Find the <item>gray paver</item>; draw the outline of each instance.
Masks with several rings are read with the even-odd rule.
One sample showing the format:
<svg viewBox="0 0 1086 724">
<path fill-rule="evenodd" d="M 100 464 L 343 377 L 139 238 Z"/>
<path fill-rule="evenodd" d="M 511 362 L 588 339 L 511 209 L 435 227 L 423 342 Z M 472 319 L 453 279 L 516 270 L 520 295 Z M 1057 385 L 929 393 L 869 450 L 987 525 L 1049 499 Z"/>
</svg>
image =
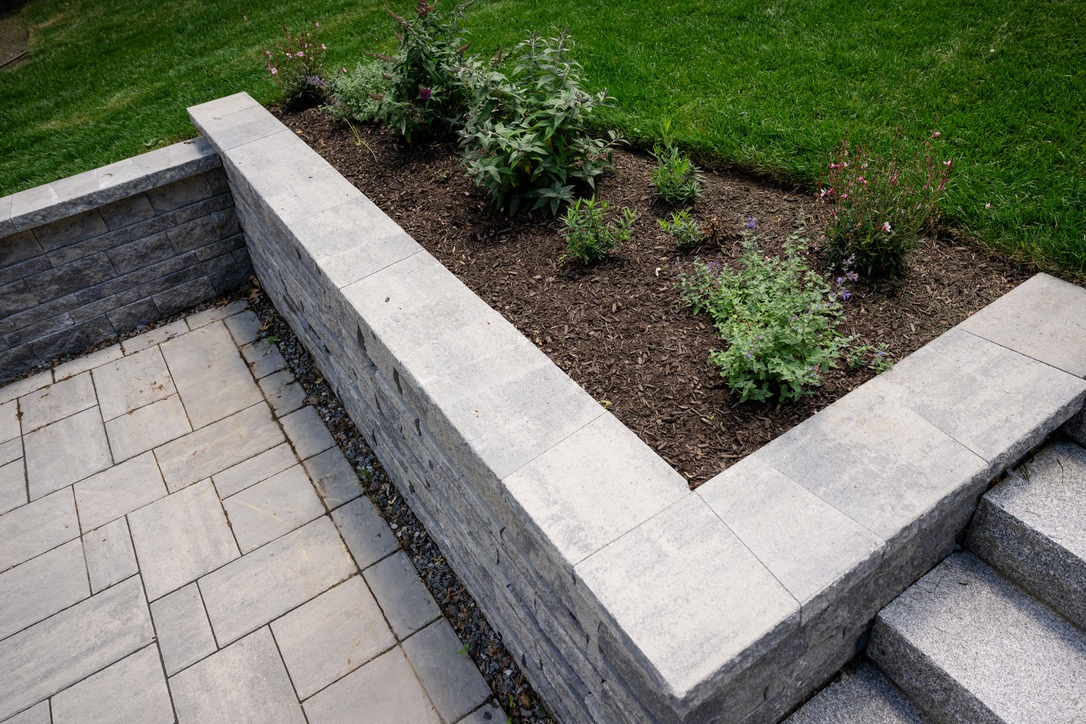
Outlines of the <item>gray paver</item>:
<svg viewBox="0 0 1086 724">
<path fill-rule="evenodd" d="M 349 577 L 356 570 L 331 522 L 327 517 L 323 517 L 254 551 L 201 579 L 200 586 L 213 629 L 220 644 L 232 641 L 271 621 Z"/>
<path fill-rule="evenodd" d="M 140 568 L 149 600 L 154 600 L 237 558 L 239 553 L 211 480 L 207 480 L 152 503 L 130 514 L 128 518 Z"/>
<path fill-rule="evenodd" d="M 241 352 L 249 365 L 255 379 L 260 379 L 275 372 L 286 369 L 286 362 L 278 348 L 266 340 L 258 340 L 252 344 L 242 347 Z"/>
<path fill-rule="evenodd" d="M 288 443 L 284 443 L 257 455 L 213 476 L 213 481 L 221 498 L 226 498 L 270 477 L 296 464 L 297 459 Z"/>
<path fill-rule="evenodd" d="M 334 445 L 334 441 L 314 407 L 307 406 L 284 417 L 280 421 L 297 454 L 299 459 L 304 460 L 326 450 Z"/>
<path fill-rule="evenodd" d="M 61 490 L 0 516 L 0 572 L 8 569 L 72 539 L 79 536 L 79 527 L 74 499 L 70 490 Z"/>
<path fill-rule="evenodd" d="M 84 532 L 95 529 L 165 496 L 167 491 L 153 454 L 149 452 L 124 462 L 74 485 L 75 498 L 79 507 L 80 523 Z"/>
<path fill-rule="evenodd" d="M 223 471 L 284 441 L 282 431 L 273 419 L 267 404 L 262 402 L 157 448 L 155 453 L 168 488 L 172 492 Z"/>
<path fill-rule="evenodd" d="M 244 409 L 261 400 L 262 396 L 223 323 L 213 323 L 176 339 L 164 343 L 161 348 L 192 424 L 197 429 Z"/>
<path fill-rule="evenodd" d="M 172 705 L 156 647 L 148 646 L 54 696 L 52 700 L 53 717 L 58 722 L 139 722 L 143 724 L 171 723 L 174 719 Z"/>
<path fill-rule="evenodd" d="M 93 384 L 89 373 L 85 373 L 54 384 L 23 397 L 20 403 L 20 408 L 24 433 L 32 431 L 91 407 L 97 403 Z"/>
<path fill-rule="evenodd" d="M 460 641 L 447 621 L 443 617 L 403 642 L 403 649 L 432 701 L 445 721 L 454 721 L 464 716 L 476 708 L 490 696 L 490 691 L 476 666 L 464 651 Z"/>
<path fill-rule="evenodd" d="M 179 723 L 220 721 L 262 723 L 269 722 L 306 722 L 273 640 L 266 627 L 169 678 Z"/>
<path fill-rule="evenodd" d="M 838 724 L 846 722 L 850 724 L 923 724 L 924 720 L 918 710 L 876 669 L 869 663 L 865 662 L 853 670 L 844 670 L 838 679 L 805 704 L 783 723 L 786 724 Z"/>
<path fill-rule="evenodd" d="M 166 443 L 191 431 L 191 427 L 179 397 L 174 395 L 105 422 L 106 432 L 115 461 L 122 461 Z"/>
<path fill-rule="evenodd" d="M 161 653 L 167 674 L 171 675 L 214 652 L 217 647 L 203 604 L 197 583 L 192 583 L 151 603 L 150 607 Z"/>
<path fill-rule="evenodd" d="M 48 370 L 37 374 L 8 384 L 0 388 L 0 404 L 6 403 L 19 397 L 26 395 L 53 383 L 53 378 L 52 371 Z"/>
<path fill-rule="evenodd" d="M 4 724 L 51 724 L 50 702 L 46 700 L 24 711 L 12 718 L 4 721 Z"/>
<path fill-rule="evenodd" d="M 225 319 L 225 324 L 238 347 L 253 343 L 257 338 L 261 328 L 261 322 L 254 312 L 246 311 L 239 314 L 231 316 Z"/>
<path fill-rule="evenodd" d="M 267 376 L 259 380 L 259 386 L 265 397 L 273 409 L 276 415 L 282 416 L 294 411 L 303 406 L 306 396 L 304 390 L 289 371 L 284 370 Z"/>
<path fill-rule="evenodd" d="M 22 440 L 17 438 L 0 444 L 0 466 L 6 465 L 14 461 L 22 458 L 23 451 Z"/>
<path fill-rule="evenodd" d="M 366 570 L 363 574 L 397 637 L 402 640 L 421 630 L 440 616 L 440 612 L 433 598 L 422 583 L 407 554 L 401 551 Z"/>
<path fill-rule="evenodd" d="M 461 719 L 457 724 L 500 724 L 508 720 L 507 715 L 498 707 L 490 703 L 488 703 Z"/>
<path fill-rule="evenodd" d="M 18 406 L 17 400 L 13 400 L 0 405 L 0 442 L 6 442 L 18 438 L 21 434 Z"/>
<path fill-rule="evenodd" d="M 304 464 L 311 478 L 316 491 L 328 509 L 332 510 L 361 496 L 363 491 L 361 483 L 353 468 L 338 448 L 332 448 L 305 461 Z"/>
<path fill-rule="evenodd" d="M 24 460 L 21 458 L 0 467 L 0 515 L 28 502 L 26 488 L 25 469 Z"/>
<path fill-rule="evenodd" d="M 298 464 L 242 491 L 223 501 L 232 529 L 243 554 L 279 537 L 324 514 L 324 510 L 303 467 Z"/>
<path fill-rule="evenodd" d="M 342 537 L 360 569 L 365 569 L 399 549 L 399 545 L 387 524 L 381 517 L 371 501 L 367 498 L 360 498 L 333 511 L 332 518 Z"/>
<path fill-rule="evenodd" d="M 211 307 L 205 310 L 189 315 L 186 319 L 187 324 L 190 329 L 194 330 L 225 318 L 242 312 L 248 309 L 248 304 L 244 301 L 239 300 L 230 303 L 224 306 L 219 305 Z"/>
<path fill-rule="evenodd" d="M 79 540 L 73 540 L 0 574 L 0 609 L 5 613 L 0 619 L 0 640 L 46 618 L 90 595 L 87 578 L 82 545 Z"/>
<path fill-rule="evenodd" d="M 120 359 L 123 355 L 123 351 L 118 343 L 85 356 L 77 358 L 54 368 L 54 377 L 58 382 L 81 373 Z"/>
<path fill-rule="evenodd" d="M 158 348 L 152 346 L 96 368 L 91 372 L 99 397 L 103 419 L 110 420 L 131 411 L 175 394 L 176 390 L 165 362 Z"/>
<path fill-rule="evenodd" d="M 99 410 L 94 407 L 24 435 L 25 455 L 29 485 L 30 498 L 34 500 L 89 476 L 110 467 L 112 460 Z"/>
<path fill-rule="evenodd" d="M 395 645 L 396 641 L 370 591 L 361 577 L 355 576 L 273 622 L 271 627 L 299 697 L 303 700 Z"/>
<path fill-rule="evenodd" d="M 438 724 L 441 720 L 401 650 L 395 648 L 347 676 L 305 702 L 305 711 L 310 724 L 336 724 L 357 718 L 364 710 L 367 724 L 397 724 L 401 722 L 424 724 L 428 722 Z"/>
<path fill-rule="evenodd" d="M 121 341 L 122 349 L 127 356 L 134 353 L 162 343 L 181 335 L 186 334 L 189 330 L 184 320 L 177 321 L 161 326 L 125 340 Z"/>
<path fill-rule="evenodd" d="M 89 574 L 92 592 L 96 593 L 129 577 L 138 573 L 137 561 L 129 532 L 127 521 L 121 518 L 87 533 L 83 537 L 87 568 Z"/>
<path fill-rule="evenodd" d="M 0 678 L 0 718 L 6 717 L 63 689 L 148 644 L 155 639 L 139 579 L 131 578 L 0 642 L 0 661 L 5 662 L 6 675 Z"/>
</svg>

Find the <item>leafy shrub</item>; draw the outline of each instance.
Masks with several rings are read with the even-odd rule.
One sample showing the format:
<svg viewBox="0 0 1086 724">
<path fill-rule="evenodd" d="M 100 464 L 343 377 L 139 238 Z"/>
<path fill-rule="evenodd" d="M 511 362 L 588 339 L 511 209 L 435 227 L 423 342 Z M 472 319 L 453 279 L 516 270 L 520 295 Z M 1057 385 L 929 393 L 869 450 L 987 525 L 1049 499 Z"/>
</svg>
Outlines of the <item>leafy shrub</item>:
<svg viewBox="0 0 1086 724">
<path fill-rule="evenodd" d="M 924 232 L 932 229 L 939 218 L 939 202 L 950 176 L 952 160 L 940 161 L 936 159 L 934 145 L 940 134 L 936 132 L 926 141 L 923 155 L 906 155 L 899 142 L 889 154 L 880 156 L 861 146 L 851 147 L 847 138 L 843 139 L 831 159 L 820 196 L 833 204 L 827 235 L 827 254 L 831 263 L 839 265 L 846 259 L 853 258 L 855 269 L 866 276 L 879 279 L 902 276 L 907 267 L 907 259 Z"/>
<path fill-rule="evenodd" d="M 688 158 L 682 155 L 668 136 L 668 124 L 664 123 L 664 145 L 656 144 L 652 153 L 658 164 L 652 170 L 650 176 L 660 198 L 669 204 L 688 203 L 694 201 L 701 193 L 702 173 Z"/>
<path fill-rule="evenodd" d="M 606 221 L 609 204 L 605 201 L 596 201 L 594 197 L 589 199 L 576 199 L 567 209 L 566 215 L 563 219 L 564 224 L 563 235 L 567 242 L 567 251 L 560 261 L 564 262 L 575 257 L 585 266 L 598 262 L 607 256 L 615 248 L 629 239 L 632 227 L 637 217 L 634 211 L 624 208 L 617 222 L 611 223 Z"/>
<path fill-rule="evenodd" d="M 682 210 L 678 212 L 672 212 L 670 221 L 664 220 L 657 221 L 661 228 L 672 236 L 678 249 L 689 249 L 697 246 L 705 240 L 705 234 L 696 220 L 692 219 L 688 211 Z"/>
<path fill-rule="evenodd" d="M 472 98 L 460 136 L 466 172 L 476 184 L 488 191 L 494 204 L 512 214 L 523 208 L 556 214 L 561 203 L 572 200 L 578 182 L 594 188 L 594 178 L 611 165 L 611 148 L 614 138 L 608 143 L 590 136 L 585 127 L 595 108 L 609 102 L 606 91 L 591 95 L 582 90 L 582 67 L 570 57 L 572 42 L 566 34 L 547 39 L 534 35 L 517 45 L 503 72 L 499 58 L 489 65 L 476 61 L 461 73 L 472 88 Z"/>
<path fill-rule="evenodd" d="M 301 110 L 321 104 L 328 96 L 329 85 L 325 77 L 324 64 L 326 47 L 317 37 L 320 23 L 312 22 L 312 29 L 305 29 L 294 35 L 289 29 L 284 29 L 284 37 L 276 45 L 274 50 L 264 49 L 265 67 L 275 80 L 283 95 L 285 107 L 292 111 Z"/>
<path fill-rule="evenodd" d="M 333 78 L 331 82 L 331 103 L 324 108 L 334 115 L 348 120 L 369 121 L 377 119 L 380 115 L 382 94 L 386 89 L 387 78 L 382 67 L 378 63 L 357 64 L 354 70 Z"/>
<path fill-rule="evenodd" d="M 837 333 L 836 327 L 841 315 L 841 307 L 825 280 L 807 266 L 800 254 L 805 248 L 804 241 L 794 235 L 787 245 L 785 257 L 765 257 L 753 237 L 749 237 L 735 270 L 716 263 L 695 260 L 692 273 L 680 276 L 681 295 L 696 312 L 708 312 L 727 347 L 724 351 L 712 351 L 710 359 L 719 366 L 730 387 L 740 394 L 741 401 L 764 401 L 776 396 L 785 401 L 812 394 L 811 388 L 822 384 L 822 373 L 836 365 L 841 352 L 852 340 Z"/>
</svg>

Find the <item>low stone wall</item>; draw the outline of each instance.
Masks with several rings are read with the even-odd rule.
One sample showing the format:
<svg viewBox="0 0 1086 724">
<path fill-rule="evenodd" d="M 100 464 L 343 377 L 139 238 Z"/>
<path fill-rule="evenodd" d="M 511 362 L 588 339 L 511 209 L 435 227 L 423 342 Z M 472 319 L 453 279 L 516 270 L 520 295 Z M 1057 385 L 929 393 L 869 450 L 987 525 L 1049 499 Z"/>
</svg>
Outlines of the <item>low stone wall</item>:
<svg viewBox="0 0 1086 724">
<path fill-rule="evenodd" d="M 202 138 L 178 144 L 0 199 L 0 383 L 44 363 L 240 288 L 252 272 L 219 157 Z"/>
<path fill-rule="evenodd" d="M 244 93 L 189 109 L 193 121 L 222 157 L 257 275 L 278 308 L 304 342 L 353 419 L 533 683 L 560 719 L 571 722 L 773 721 L 781 717 L 856 653 L 876 612 L 949 552 L 990 480 L 1080 409 L 1086 396 L 1086 334 L 1066 320 L 1086 318 L 1086 291 L 1041 275 L 692 493 L 682 478 L 298 138 Z M 1052 351 L 1063 344 L 1074 345 L 1073 356 Z"/>
</svg>

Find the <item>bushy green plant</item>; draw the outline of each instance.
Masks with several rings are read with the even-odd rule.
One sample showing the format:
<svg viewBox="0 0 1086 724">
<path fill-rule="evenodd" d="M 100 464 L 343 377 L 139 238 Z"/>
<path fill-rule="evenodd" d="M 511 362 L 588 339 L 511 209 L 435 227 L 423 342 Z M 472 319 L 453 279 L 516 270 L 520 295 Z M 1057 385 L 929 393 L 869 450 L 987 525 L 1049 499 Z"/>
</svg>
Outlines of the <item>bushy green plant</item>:
<svg viewBox="0 0 1086 724">
<path fill-rule="evenodd" d="M 701 193 L 702 173 L 689 159 L 682 154 L 666 134 L 663 145 L 656 144 L 652 153 L 657 162 L 657 166 L 650 173 L 651 180 L 659 197 L 669 204 L 688 203 L 696 200 Z"/>
<path fill-rule="evenodd" d="M 658 223 L 662 229 L 673 237 L 676 247 L 681 250 L 696 247 L 705 240 L 705 234 L 697 221 L 691 218 L 687 209 L 676 212 L 672 212 L 670 221 L 661 219 Z"/>
<path fill-rule="evenodd" d="M 744 251 L 734 269 L 712 262 L 694 261 L 692 273 L 680 276 L 680 287 L 683 298 L 696 312 L 708 312 L 727 347 L 722 351 L 713 351 L 710 357 L 742 401 L 765 401 L 775 396 L 784 401 L 812 394 L 812 388 L 821 385 L 823 372 L 836 366 L 841 352 L 852 340 L 839 334 L 836 329 L 842 308 L 825 280 L 808 266 L 800 254 L 806 248 L 803 240 L 794 235 L 786 245 L 785 256 L 765 256 L 753 237 L 748 237 Z"/>
<path fill-rule="evenodd" d="M 375 62 L 365 64 L 359 63 L 353 70 L 335 77 L 331 82 L 331 103 L 324 108 L 334 115 L 348 120 L 369 121 L 379 118 L 383 93 L 386 91 L 387 78 L 381 65 Z"/>
<path fill-rule="evenodd" d="M 466 173 L 481 187 L 488 191 L 494 204 L 512 214 L 524 208 L 556 214 L 561 204 L 572 200 L 578 183 L 594 188 L 594 178 L 611 165 L 612 136 L 609 143 L 592 137 L 587 131 L 587 123 L 595 108 L 610 101 L 605 91 L 593 95 L 583 91 L 582 67 L 570 57 L 572 42 L 564 32 L 555 38 L 542 38 L 534 34 L 517 46 L 505 64 L 498 59 L 488 65 L 477 61 L 462 74 L 472 87 L 472 99 L 460 136 Z"/>
<path fill-rule="evenodd" d="M 624 208 L 616 222 L 610 222 L 606 220 L 609 204 L 605 201 L 596 201 L 594 197 L 587 199 L 577 199 L 567 208 L 567 212 L 563 220 L 564 225 L 563 234 L 567 243 L 567 251 L 560 260 L 562 263 L 575 258 L 585 265 L 597 263 L 607 256 L 612 250 L 628 240 L 637 217 L 635 212 L 628 208 Z"/>
<path fill-rule="evenodd" d="M 278 41 L 274 49 L 263 50 L 266 69 L 276 82 L 282 92 L 285 106 L 288 110 L 295 111 L 316 106 L 324 102 L 328 96 L 329 85 L 325 77 L 324 65 L 326 46 L 318 39 L 319 23 L 313 21 L 311 29 L 305 29 L 295 34 L 284 28 L 284 37 Z"/>
<path fill-rule="evenodd" d="M 899 139 L 887 154 L 877 155 L 862 146 L 852 147 L 846 137 L 831 158 L 820 192 L 821 199 L 833 203 L 827 234 L 827 257 L 832 264 L 839 265 L 849 258 L 853 258 L 853 268 L 866 277 L 877 279 L 899 277 L 905 272 L 909 255 L 915 248 L 922 234 L 933 229 L 940 212 L 939 202 L 950 176 L 953 160 L 937 161 L 935 146 L 940 135 L 935 131 L 926 142 L 921 156 L 905 152 Z"/>
</svg>

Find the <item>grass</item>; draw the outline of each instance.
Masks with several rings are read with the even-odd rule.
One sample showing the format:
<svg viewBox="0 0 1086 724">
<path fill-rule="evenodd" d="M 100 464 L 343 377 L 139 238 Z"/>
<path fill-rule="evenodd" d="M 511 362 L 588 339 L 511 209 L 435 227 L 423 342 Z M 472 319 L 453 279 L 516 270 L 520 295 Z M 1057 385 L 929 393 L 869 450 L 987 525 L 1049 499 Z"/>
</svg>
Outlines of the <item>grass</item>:
<svg viewBox="0 0 1086 724">
<path fill-rule="evenodd" d="M 591 84 L 609 89 L 618 102 L 600 121 L 648 144 L 669 118 L 673 135 L 704 162 L 733 166 L 813 189 L 841 135 L 877 148 L 899 130 L 918 145 L 938 126 L 955 161 L 955 177 L 944 205 L 944 223 L 966 236 L 1071 277 L 1086 277 L 1086 76 L 1085 3 L 1068 0 L 933 0 L 903 4 L 887 0 L 840 4 L 824 0 L 661 0 L 632 7 L 600 0 L 555 0 L 543 4 L 516 0 L 479 0 L 466 19 L 479 53 L 514 44 L 529 31 L 570 27 Z M 87 0 L 33 0 L 24 11 L 32 30 L 32 62 L 0 77 L 0 193 L 8 193 L 90 168 L 190 135 L 185 106 L 244 89 L 264 102 L 276 95 L 259 62 L 259 49 L 283 27 L 316 18 L 324 26 L 330 66 L 350 65 L 366 51 L 389 45 L 392 29 L 378 2 L 284 2 L 240 11 L 236 2 L 113 2 L 109 8 Z M 405 13 L 411 4 L 396 0 L 391 7 Z"/>
</svg>

